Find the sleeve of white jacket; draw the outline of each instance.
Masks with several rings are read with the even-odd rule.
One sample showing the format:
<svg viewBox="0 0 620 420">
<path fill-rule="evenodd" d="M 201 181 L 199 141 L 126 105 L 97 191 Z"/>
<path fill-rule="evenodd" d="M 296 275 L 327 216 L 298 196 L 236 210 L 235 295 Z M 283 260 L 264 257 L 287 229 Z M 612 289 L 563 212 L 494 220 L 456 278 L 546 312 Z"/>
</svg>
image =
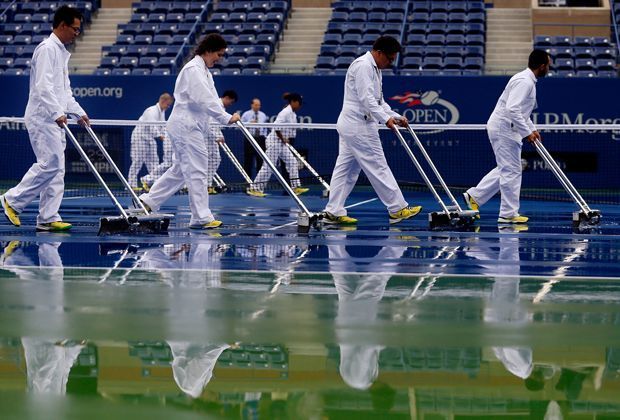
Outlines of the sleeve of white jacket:
<svg viewBox="0 0 620 420">
<path fill-rule="evenodd" d="M 506 103 L 506 108 L 511 121 L 521 138 L 525 138 L 533 131 L 528 124 L 529 116 L 523 116 L 523 105 L 528 99 L 531 88 L 526 82 L 525 80 L 516 80 L 514 85 L 509 94 Z"/>
<path fill-rule="evenodd" d="M 385 111 L 392 117 L 396 118 L 400 118 L 402 116 L 401 115 L 393 111 L 390 105 L 386 102 L 384 98 L 382 98 L 382 106 Z"/>
<path fill-rule="evenodd" d="M 59 101 L 54 92 L 54 77 L 58 77 L 54 73 L 52 62 L 52 57 L 53 53 L 47 48 L 39 48 L 36 60 L 36 77 L 32 89 L 36 90 L 40 99 L 42 107 L 46 110 L 48 115 L 51 115 L 53 122 L 65 114 L 65 111 Z"/>
<path fill-rule="evenodd" d="M 531 132 L 537 131 L 537 130 L 531 118 L 528 118 L 526 122 L 527 123 L 529 128 L 530 128 Z"/>
<path fill-rule="evenodd" d="M 194 82 L 188 92 L 191 100 L 199 106 L 205 114 L 214 119 L 221 124 L 226 125 L 232 117 L 232 115 L 223 110 L 220 98 L 215 94 L 214 94 L 207 84 L 208 82 L 202 78 L 197 68 L 192 68 L 187 70 L 189 71 L 190 81 Z"/>
<path fill-rule="evenodd" d="M 355 85 L 359 100 L 363 106 L 363 108 L 368 110 L 372 117 L 377 121 L 384 123 L 389 120 L 390 116 L 382 106 L 378 102 L 374 94 L 374 89 L 373 76 L 374 68 L 370 66 L 365 66 L 363 65 L 358 67 L 355 79 Z"/>
<path fill-rule="evenodd" d="M 78 103 L 73 96 L 69 78 L 68 71 L 65 75 L 65 86 L 67 86 L 66 92 L 68 100 L 67 109 L 70 113 L 74 113 L 79 115 L 80 117 L 86 115 L 86 113 L 83 109 Z"/>
</svg>

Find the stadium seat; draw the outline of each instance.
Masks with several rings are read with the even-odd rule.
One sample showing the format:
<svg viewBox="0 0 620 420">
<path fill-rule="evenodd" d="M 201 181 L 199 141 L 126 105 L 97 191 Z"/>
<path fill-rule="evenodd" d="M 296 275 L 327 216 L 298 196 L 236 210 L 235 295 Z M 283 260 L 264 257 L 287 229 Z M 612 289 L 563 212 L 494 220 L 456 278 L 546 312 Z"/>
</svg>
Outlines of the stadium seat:
<svg viewBox="0 0 620 420">
<path fill-rule="evenodd" d="M 120 76 L 127 76 L 131 74 L 131 69 L 127 68 L 116 68 L 111 70 L 111 75 Z"/>
<path fill-rule="evenodd" d="M 597 63 L 595 65 L 600 75 L 601 70 L 602 71 L 609 71 L 613 72 L 616 68 L 616 64 L 615 60 L 611 59 L 607 59 L 603 58 L 604 59 L 597 59 L 595 63 Z"/>
<path fill-rule="evenodd" d="M 100 76 L 104 76 L 111 75 L 111 69 L 107 68 L 98 68 L 94 71 L 94 75 Z"/>
<path fill-rule="evenodd" d="M 609 58 L 610 59 L 615 59 L 617 54 L 616 55 L 616 50 L 615 48 L 603 47 L 594 47 L 593 50 L 594 58 L 597 59 Z"/>
<path fill-rule="evenodd" d="M 18 76 L 27 75 L 27 70 L 25 69 L 13 67 L 14 68 L 9 68 L 5 69 L 3 75 L 8 76 Z"/>
<path fill-rule="evenodd" d="M 583 77 L 592 78 L 597 76 L 596 72 L 591 70 L 583 70 L 581 71 L 577 71 L 575 74 L 576 77 Z"/>
<path fill-rule="evenodd" d="M 409 34 L 411 35 L 407 35 L 407 37 L 406 41 L 407 45 L 417 45 L 422 46 L 426 45 L 426 37 L 425 35 L 413 34 Z"/>
<path fill-rule="evenodd" d="M 458 46 L 446 46 L 444 49 L 445 57 L 456 57 L 461 58 L 465 55 L 464 51 L 464 47 Z"/>
<path fill-rule="evenodd" d="M 439 70 L 443 67 L 443 62 L 442 58 L 438 57 L 431 57 L 425 56 L 422 62 L 422 69 L 425 70 Z"/>
<path fill-rule="evenodd" d="M 594 58 L 594 49 L 591 47 L 578 47 L 574 48 L 573 53 L 570 57 L 569 56 L 561 55 L 557 55 L 558 58 L 574 58 L 579 59 L 590 59 Z"/>
<path fill-rule="evenodd" d="M 594 60 L 592 59 L 576 59 L 575 62 L 575 68 L 578 72 L 583 71 L 591 71 L 596 70 Z"/>
<path fill-rule="evenodd" d="M 146 76 L 151 74 L 151 69 L 149 68 L 135 68 L 131 70 L 131 75 L 135 75 Z"/>
<path fill-rule="evenodd" d="M 411 56 L 403 58 L 402 63 L 402 68 L 405 69 L 420 69 L 422 64 L 422 58 L 418 56 Z"/>
<path fill-rule="evenodd" d="M 482 70 L 484 65 L 484 61 L 483 58 L 479 57 L 466 57 L 463 63 L 463 68 L 467 70 Z"/>
<path fill-rule="evenodd" d="M 577 47 L 591 47 L 593 42 L 591 37 L 581 36 L 576 36 L 573 41 L 573 45 Z"/>
<path fill-rule="evenodd" d="M 557 36 L 553 37 L 553 45 L 556 46 L 572 46 L 572 40 L 570 37 L 564 36 Z"/>
<path fill-rule="evenodd" d="M 573 58 L 575 57 L 575 53 L 572 47 L 558 47 L 556 48 L 551 48 L 548 52 L 552 58 L 553 59 L 562 59 Z M 581 58 L 588 58 L 586 57 L 578 57 Z"/>
<path fill-rule="evenodd" d="M 613 78 L 617 77 L 617 75 L 616 71 L 607 71 L 599 70 L 597 74 L 599 78 L 600 77 Z"/>
<path fill-rule="evenodd" d="M 100 65 L 101 68 L 112 68 L 116 67 L 119 61 L 119 58 L 114 56 L 105 56 L 107 57 L 102 57 Z"/>
<path fill-rule="evenodd" d="M 171 72 L 169 69 L 165 68 L 155 68 L 151 70 L 151 75 L 167 76 L 171 74 Z"/>
<path fill-rule="evenodd" d="M 225 75 L 237 75 L 241 74 L 241 69 L 239 68 L 224 68 L 226 69 L 222 69 L 220 74 Z"/>
<path fill-rule="evenodd" d="M 427 46 L 424 50 L 424 56 L 427 57 L 437 57 L 442 58 L 444 55 L 445 46 Z"/>
<path fill-rule="evenodd" d="M 609 38 L 607 37 L 606 37 L 597 36 L 592 38 L 592 45 L 596 47 L 610 47 L 611 45 Z"/>
<path fill-rule="evenodd" d="M 534 39 L 534 44 L 536 48 L 549 47 L 553 46 L 554 44 L 554 40 L 551 36 L 541 35 L 536 35 Z"/>
<path fill-rule="evenodd" d="M 572 71 L 574 68 L 574 63 L 573 59 L 559 59 L 554 62 L 554 67 L 559 71 Z"/>
<path fill-rule="evenodd" d="M 343 69 L 341 68 L 347 69 L 354 60 L 354 58 L 350 57 L 340 57 L 336 59 L 335 58 L 334 67 L 338 69 L 338 68 Z"/>
</svg>

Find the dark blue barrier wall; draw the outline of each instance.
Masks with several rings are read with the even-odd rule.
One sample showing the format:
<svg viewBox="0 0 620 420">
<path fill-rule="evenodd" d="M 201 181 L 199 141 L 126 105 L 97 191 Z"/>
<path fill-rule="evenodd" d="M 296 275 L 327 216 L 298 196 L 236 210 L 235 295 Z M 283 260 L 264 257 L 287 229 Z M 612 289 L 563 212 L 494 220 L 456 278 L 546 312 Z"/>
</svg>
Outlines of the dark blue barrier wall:
<svg viewBox="0 0 620 420">
<path fill-rule="evenodd" d="M 478 123 L 485 123 L 507 81 L 508 77 L 384 77 L 384 95 L 392 107 L 415 123 Z M 273 116 L 283 107 L 282 92 L 298 91 L 304 95 L 305 105 L 298 114 L 302 122 L 335 123 L 341 107 L 344 77 L 334 76 L 220 76 L 215 78 L 218 92 L 235 88 L 240 98 L 233 110 L 245 111 L 252 97 L 260 97 L 266 114 Z M 584 123 L 592 124 L 611 123 L 620 124 L 620 108 L 617 104 L 620 93 L 620 79 L 588 79 L 548 78 L 538 82 L 538 108 L 533 120 L 538 123 Z M 112 77 L 74 76 L 71 81 L 75 96 L 92 118 L 111 119 L 137 119 L 145 107 L 155 103 L 160 93 L 173 91 L 175 77 Z M 576 184 L 583 187 L 617 188 L 620 183 L 617 167 L 620 148 L 620 132 L 597 134 L 583 133 L 543 133 L 550 151 L 556 154 L 568 173 L 573 172 Z M 456 185 L 474 184 L 495 163 L 485 132 L 451 132 L 421 133 L 431 154 L 449 182 Z M 32 162 L 33 156 L 24 131 L 0 125 L 4 156 L 0 179 L 18 178 Z M 297 146 L 310 149 L 310 159 L 321 173 L 330 173 L 337 154 L 337 139 L 333 132 L 325 143 L 326 134 L 315 131 L 299 134 Z M 0 76 L 0 87 L 5 99 L 0 102 L 0 116 L 22 116 L 27 102 L 28 77 Z M 420 180 L 399 146 L 388 133 L 384 134 L 385 151 L 398 178 L 402 180 Z M 541 176 L 541 165 L 532 149 L 525 145 L 524 158 L 528 164 L 524 178 L 524 186 L 558 186 L 548 174 Z M 116 150 L 115 157 L 126 168 L 128 163 L 129 137 L 124 128 L 116 133 L 104 133 Z M 230 135 L 231 148 L 241 154 L 240 138 L 237 133 Z M 229 164 L 224 163 L 222 176 L 236 179 L 237 175 Z M 320 140 L 321 148 L 315 146 Z"/>
</svg>

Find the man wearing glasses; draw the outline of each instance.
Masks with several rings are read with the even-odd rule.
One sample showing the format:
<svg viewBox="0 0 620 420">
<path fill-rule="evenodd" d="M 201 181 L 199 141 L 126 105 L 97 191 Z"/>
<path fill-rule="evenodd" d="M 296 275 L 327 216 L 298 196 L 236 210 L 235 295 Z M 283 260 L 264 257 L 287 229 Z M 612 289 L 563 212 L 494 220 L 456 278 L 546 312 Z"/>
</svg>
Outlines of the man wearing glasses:
<svg viewBox="0 0 620 420">
<path fill-rule="evenodd" d="M 36 159 L 19 184 L 0 197 L 0 202 L 7 218 L 14 226 L 20 226 L 19 213 L 36 198 L 40 197 L 39 210 L 36 226 L 37 231 L 64 231 L 71 228 L 71 224 L 63 222 L 58 212 L 64 192 L 65 159 L 64 154 L 66 143 L 65 135 L 62 127 L 67 121 L 67 113 L 74 113 L 80 115 L 79 124 L 89 124 L 89 118 L 73 97 L 68 76 L 68 62 L 71 55 L 64 46 L 72 43 L 79 34 L 82 16 L 78 9 L 62 6 L 54 14 L 53 33 L 36 47 L 31 61 L 29 98 L 25 113 L 25 122 Z"/>
<path fill-rule="evenodd" d="M 420 212 L 421 207 L 408 205 L 386 161 L 378 131 L 378 124 L 381 123 L 394 130 L 399 126 L 407 127 L 407 119 L 394 112 L 383 98 L 381 69 L 389 68 L 401 50 L 401 45 L 395 38 L 388 36 L 381 36 L 374 42 L 372 50 L 353 61 L 346 73 L 343 106 L 337 122 L 337 130 L 339 134 L 339 152 L 330 183 L 330 197 L 324 213 L 324 222 L 335 224 L 356 224 L 357 220 L 348 216 L 344 205 L 358 178 L 360 170 L 364 171 L 376 193 L 388 210 L 390 223 L 396 223 L 414 216 Z"/>
</svg>

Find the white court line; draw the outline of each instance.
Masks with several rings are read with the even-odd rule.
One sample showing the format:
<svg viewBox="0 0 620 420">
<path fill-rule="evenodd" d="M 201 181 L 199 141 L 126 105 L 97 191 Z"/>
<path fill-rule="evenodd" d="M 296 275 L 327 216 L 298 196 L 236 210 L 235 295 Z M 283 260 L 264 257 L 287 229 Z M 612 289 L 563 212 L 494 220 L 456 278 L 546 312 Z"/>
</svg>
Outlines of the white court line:
<svg viewBox="0 0 620 420">
<path fill-rule="evenodd" d="M 355 207 L 368 203 L 378 200 L 378 198 L 372 198 L 374 199 L 370 199 L 356 203 L 352 204 L 348 206 L 345 206 L 345 209 L 349 209 Z M 296 221 L 292 222 L 289 222 L 289 223 L 278 226 L 268 229 L 269 230 L 277 230 L 283 227 L 289 226 L 293 225 L 297 223 Z"/>
</svg>

